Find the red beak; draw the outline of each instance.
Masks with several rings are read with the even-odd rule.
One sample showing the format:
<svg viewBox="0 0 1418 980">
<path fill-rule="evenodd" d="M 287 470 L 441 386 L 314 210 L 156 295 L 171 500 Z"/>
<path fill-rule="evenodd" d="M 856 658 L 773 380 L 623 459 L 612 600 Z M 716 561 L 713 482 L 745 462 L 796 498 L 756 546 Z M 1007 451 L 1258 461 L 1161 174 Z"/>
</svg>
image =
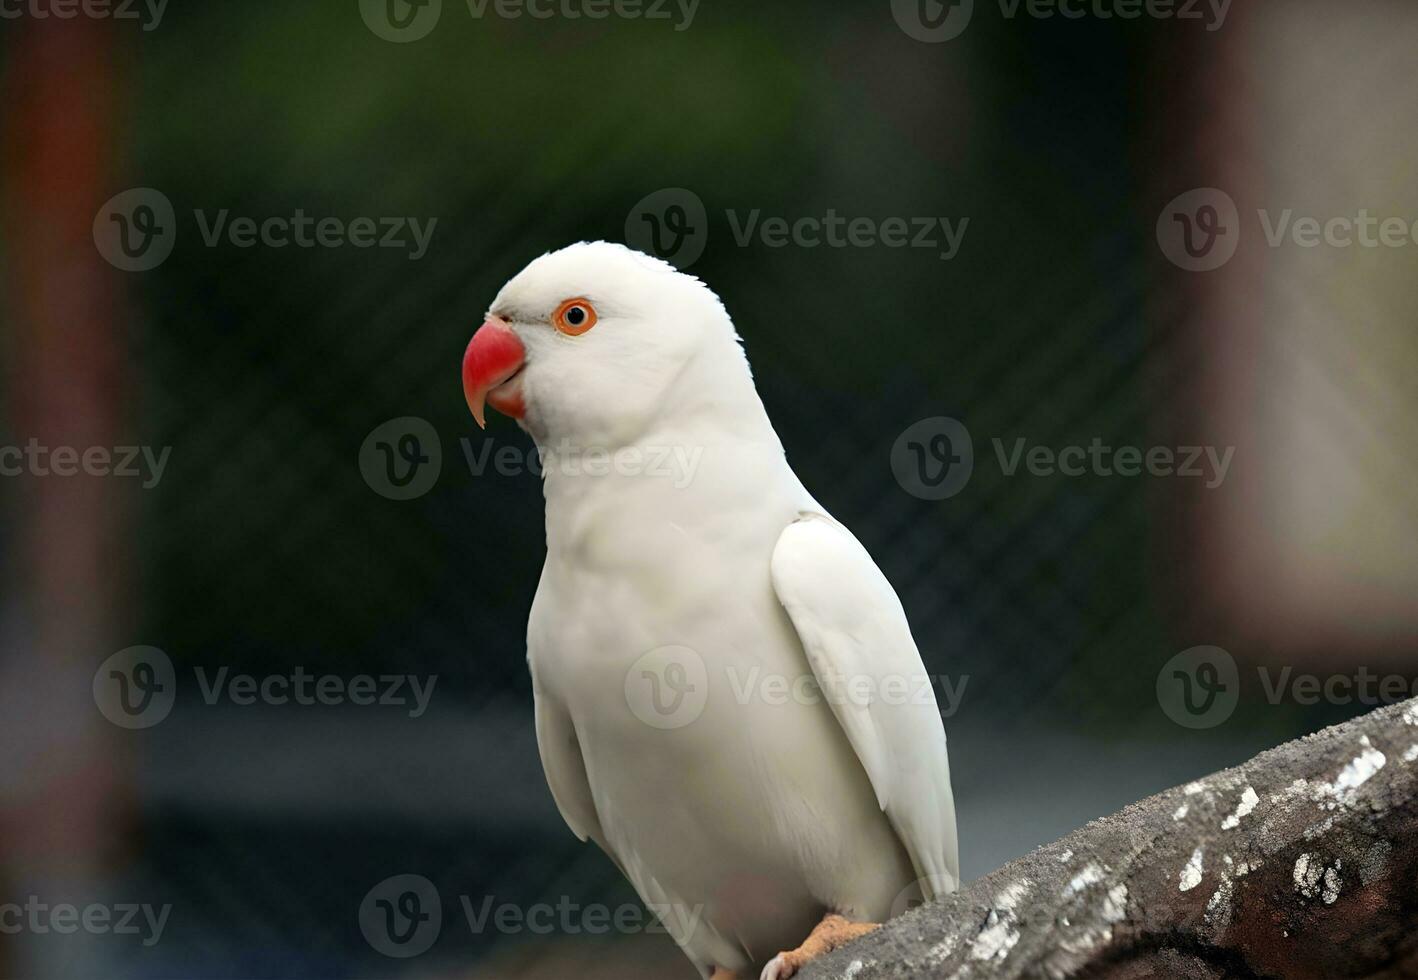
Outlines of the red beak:
<svg viewBox="0 0 1418 980">
<path fill-rule="evenodd" d="M 479 426 L 485 428 L 484 402 L 506 415 L 519 419 L 525 415 L 525 408 L 517 375 L 525 363 L 525 348 L 507 323 L 497 316 L 491 316 L 474 335 L 465 352 L 462 370 L 464 392 L 470 409 Z"/>
</svg>

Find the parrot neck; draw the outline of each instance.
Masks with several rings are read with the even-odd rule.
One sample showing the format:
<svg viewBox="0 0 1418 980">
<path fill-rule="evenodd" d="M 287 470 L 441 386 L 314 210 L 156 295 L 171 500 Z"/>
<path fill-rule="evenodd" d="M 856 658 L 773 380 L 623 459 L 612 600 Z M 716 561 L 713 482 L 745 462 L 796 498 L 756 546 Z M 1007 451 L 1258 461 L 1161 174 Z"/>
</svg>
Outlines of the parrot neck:
<svg viewBox="0 0 1418 980">
<path fill-rule="evenodd" d="M 743 353 L 736 340 L 715 350 L 704 350 L 686 362 L 647 418 L 647 423 L 611 442 L 564 440 L 541 445 L 548 545 L 552 550 L 572 550 L 586 532 L 604 522 L 666 521 L 685 528 L 721 521 L 726 510 L 762 505 L 766 497 L 781 496 L 793 506 L 807 496 L 788 466 L 781 444 L 755 388 Z"/>
<path fill-rule="evenodd" d="M 586 406 L 586 411 L 570 411 L 575 426 L 553 426 L 550 432 L 527 428 L 544 457 L 551 452 L 565 458 L 680 448 L 689 451 L 717 446 L 766 446 L 781 454 L 783 449 L 755 387 L 746 357 L 732 332 L 723 342 L 703 346 L 675 371 L 668 382 L 651 391 L 625 392 L 625 412 L 596 412 L 597 406 Z"/>
</svg>

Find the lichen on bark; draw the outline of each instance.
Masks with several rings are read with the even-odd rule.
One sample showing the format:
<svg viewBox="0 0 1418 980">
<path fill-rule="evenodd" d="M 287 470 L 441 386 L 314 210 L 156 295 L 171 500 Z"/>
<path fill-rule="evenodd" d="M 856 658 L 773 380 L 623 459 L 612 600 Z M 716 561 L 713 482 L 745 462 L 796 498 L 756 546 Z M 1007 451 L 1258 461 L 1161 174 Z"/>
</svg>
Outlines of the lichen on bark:
<svg viewBox="0 0 1418 980">
<path fill-rule="evenodd" d="M 1247 763 L 1133 804 L 970 884 L 957 894 L 914 910 L 803 970 L 802 980 L 878 980 L 882 978 L 1029 978 L 1106 980 L 1255 978 L 1418 977 L 1418 706 L 1418 700 L 1390 706 L 1264 753 Z"/>
</svg>

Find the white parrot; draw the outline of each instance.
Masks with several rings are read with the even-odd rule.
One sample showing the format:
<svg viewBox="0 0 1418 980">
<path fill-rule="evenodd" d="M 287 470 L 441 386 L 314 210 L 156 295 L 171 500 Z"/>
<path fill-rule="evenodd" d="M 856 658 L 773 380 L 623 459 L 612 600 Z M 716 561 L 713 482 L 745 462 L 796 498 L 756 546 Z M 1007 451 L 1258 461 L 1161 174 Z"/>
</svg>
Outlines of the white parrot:
<svg viewBox="0 0 1418 980">
<path fill-rule="evenodd" d="M 944 729 L 928 677 L 896 594 L 863 546 L 813 499 L 791 469 L 755 388 L 739 336 L 718 297 L 699 281 L 656 259 L 612 243 L 574 244 L 534 260 L 501 290 L 463 357 L 463 387 L 472 413 L 483 426 L 485 403 L 514 418 L 535 440 L 543 456 L 547 557 L 530 613 L 527 642 L 540 753 L 551 792 L 570 829 L 608 853 L 704 977 L 781 979 L 918 900 L 956 890 L 959 882 L 957 835 Z"/>
</svg>

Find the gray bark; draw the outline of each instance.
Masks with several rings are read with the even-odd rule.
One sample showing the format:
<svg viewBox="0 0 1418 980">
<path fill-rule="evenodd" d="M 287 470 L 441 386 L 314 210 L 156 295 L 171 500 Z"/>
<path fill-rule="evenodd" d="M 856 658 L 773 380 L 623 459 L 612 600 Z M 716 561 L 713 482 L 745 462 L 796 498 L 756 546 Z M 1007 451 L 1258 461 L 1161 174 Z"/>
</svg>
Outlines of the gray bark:
<svg viewBox="0 0 1418 980">
<path fill-rule="evenodd" d="M 1386 708 L 1262 754 L 1246 764 L 1138 802 L 967 885 L 961 892 L 901 915 L 872 934 L 812 964 L 799 975 L 805 980 L 877 980 L 883 978 L 1178 978 L 1197 980 L 1256 978 L 1418 977 L 1418 699 Z"/>
</svg>

